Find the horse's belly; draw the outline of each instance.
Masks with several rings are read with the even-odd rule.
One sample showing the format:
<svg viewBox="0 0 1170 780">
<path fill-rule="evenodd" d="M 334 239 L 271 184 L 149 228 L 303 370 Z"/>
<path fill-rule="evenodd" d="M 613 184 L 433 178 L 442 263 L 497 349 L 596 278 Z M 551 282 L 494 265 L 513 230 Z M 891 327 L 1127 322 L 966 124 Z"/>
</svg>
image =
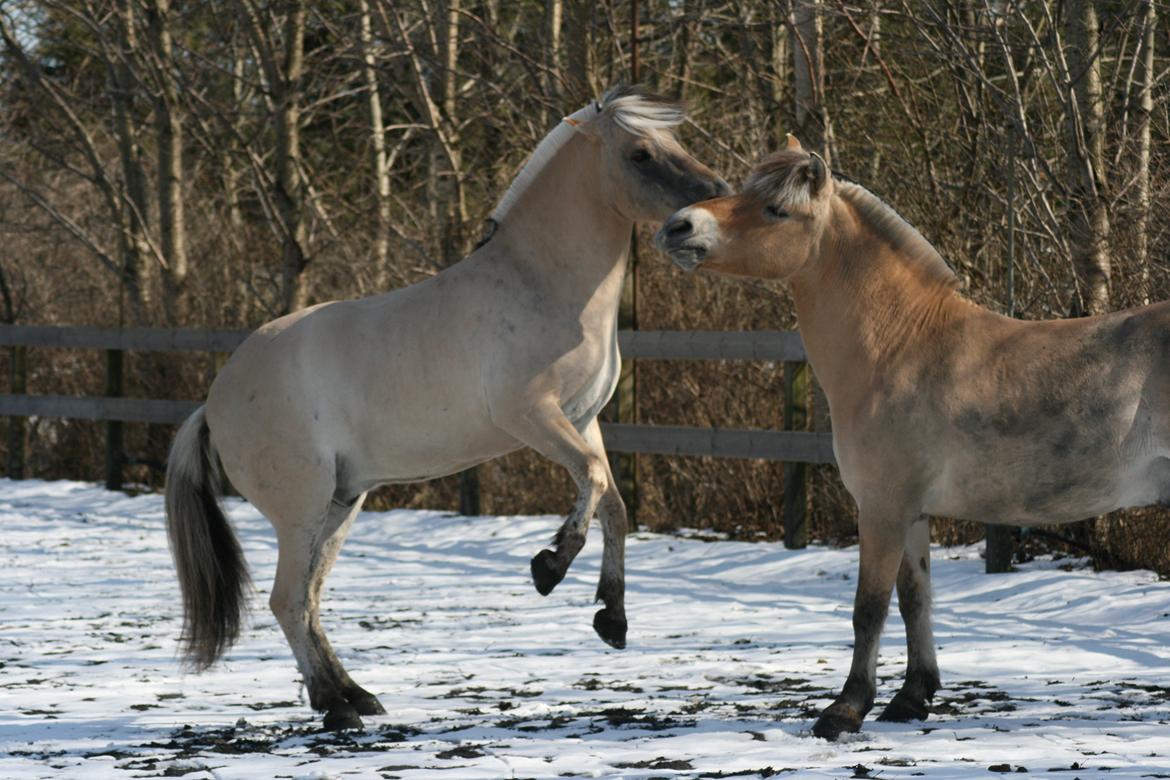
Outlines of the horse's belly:
<svg viewBox="0 0 1170 780">
<path fill-rule="evenodd" d="M 948 466 L 928 491 L 925 509 L 927 513 L 969 520 L 1022 525 L 1031 524 L 1057 524 L 1081 520 L 1121 508 L 1148 505 L 1170 499 L 1170 460 L 1151 456 L 1121 462 L 1113 451 L 1092 457 L 1004 459 Z"/>
</svg>

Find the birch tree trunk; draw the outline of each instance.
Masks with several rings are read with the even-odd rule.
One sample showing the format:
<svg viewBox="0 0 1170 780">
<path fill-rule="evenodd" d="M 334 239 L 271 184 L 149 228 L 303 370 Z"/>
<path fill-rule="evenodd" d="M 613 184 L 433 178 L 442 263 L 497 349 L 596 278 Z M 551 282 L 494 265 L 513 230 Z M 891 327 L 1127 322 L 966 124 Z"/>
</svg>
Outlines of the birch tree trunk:
<svg viewBox="0 0 1170 780">
<path fill-rule="evenodd" d="M 391 285 L 388 265 L 390 209 L 390 183 L 380 91 L 373 48 L 372 22 L 368 0 L 359 0 L 360 20 L 359 39 L 363 79 L 366 92 L 368 114 L 372 172 L 376 202 L 376 211 L 374 247 L 375 281 L 379 290 L 385 290 Z"/>
<path fill-rule="evenodd" d="M 794 113 L 797 135 L 805 147 L 817 151 L 823 155 L 827 163 L 832 164 L 830 149 L 831 135 L 828 112 L 824 105 L 824 70 L 822 21 L 819 13 L 821 6 L 820 0 L 793 0 L 791 11 L 791 20 L 795 108 Z"/>
<path fill-rule="evenodd" d="M 1137 118 L 1139 144 L 1137 182 L 1136 182 L 1138 209 L 1136 224 L 1137 242 L 1135 253 L 1141 281 L 1140 293 L 1143 304 L 1148 304 L 1151 298 L 1150 283 L 1149 230 L 1151 206 L 1149 169 L 1151 154 L 1151 116 L 1154 108 L 1153 85 L 1157 76 L 1155 68 L 1156 28 L 1156 3 L 1152 0 L 1145 0 L 1142 11 L 1142 42 L 1138 54 L 1138 80 L 1139 86 Z"/>
<path fill-rule="evenodd" d="M 1105 124 L 1101 82 L 1097 11 L 1093 0 L 1069 0 L 1065 6 L 1068 85 L 1066 100 L 1066 154 L 1069 172 L 1069 201 L 1067 218 L 1072 262 L 1078 278 L 1078 287 L 1072 313 L 1093 315 L 1109 311 L 1111 260 L 1108 247 L 1110 224 L 1104 193 L 1104 140 Z"/>
<path fill-rule="evenodd" d="M 545 126 L 551 128 L 559 121 L 563 113 L 563 103 L 561 86 L 562 80 L 561 37 L 563 17 L 563 0 L 546 0 L 545 28 L 544 87 L 546 106 Z"/>
<path fill-rule="evenodd" d="M 154 112 L 158 160 L 157 185 L 160 251 L 165 262 L 163 269 L 163 286 L 165 314 L 170 325 L 178 324 L 185 312 L 185 292 L 188 273 L 184 198 L 183 129 L 170 24 L 170 0 L 153 0 L 147 4 L 147 16 L 155 81 Z"/>
<path fill-rule="evenodd" d="M 111 99 L 114 117 L 114 128 L 122 174 L 121 225 L 122 282 L 128 296 L 132 317 L 136 324 L 145 324 L 151 298 L 144 264 L 151 253 L 147 219 L 150 213 L 147 179 L 142 163 L 137 131 L 133 117 L 133 98 L 136 92 L 136 84 L 130 62 L 138 46 L 134 10 L 129 0 L 120 0 L 114 22 L 116 52 L 107 52 Z"/>
</svg>

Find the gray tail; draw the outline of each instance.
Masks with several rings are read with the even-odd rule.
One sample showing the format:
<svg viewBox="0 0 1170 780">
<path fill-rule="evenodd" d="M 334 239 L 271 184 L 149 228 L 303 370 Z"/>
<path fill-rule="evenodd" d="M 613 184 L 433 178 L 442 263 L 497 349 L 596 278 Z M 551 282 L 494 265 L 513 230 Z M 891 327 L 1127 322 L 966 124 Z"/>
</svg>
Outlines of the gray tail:
<svg viewBox="0 0 1170 780">
<path fill-rule="evenodd" d="M 168 458 L 165 497 L 169 543 L 182 594 L 183 608 L 182 652 L 187 663 L 197 671 L 205 670 L 224 654 L 238 637 L 247 603 L 250 581 L 245 560 L 235 534 L 218 501 L 219 474 L 218 459 L 210 440 L 204 407 L 200 407 L 184 422 L 177 435 Z"/>
</svg>

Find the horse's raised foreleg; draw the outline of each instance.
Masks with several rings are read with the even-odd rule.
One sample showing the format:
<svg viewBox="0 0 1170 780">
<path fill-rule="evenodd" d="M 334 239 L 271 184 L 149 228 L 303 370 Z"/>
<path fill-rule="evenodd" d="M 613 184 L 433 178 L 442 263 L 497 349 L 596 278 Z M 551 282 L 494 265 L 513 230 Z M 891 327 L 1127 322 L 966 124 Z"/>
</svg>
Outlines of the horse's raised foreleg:
<svg viewBox="0 0 1170 780">
<path fill-rule="evenodd" d="M 902 687 L 880 715 L 878 720 L 903 722 L 913 720 L 925 720 L 929 714 L 929 704 L 940 684 L 931 623 L 930 546 L 929 520 L 923 517 L 909 529 L 905 552 L 898 572 L 897 585 L 899 609 L 906 627 L 908 658 L 907 671 Z"/>
<path fill-rule="evenodd" d="M 872 707 L 876 691 L 876 670 L 881 631 L 887 614 L 892 591 L 904 553 L 909 521 L 903 515 L 867 513 L 863 504 L 859 520 L 860 560 L 858 584 L 853 613 L 854 649 L 850 672 L 840 695 L 820 716 L 813 727 L 813 735 L 834 741 L 841 733 L 858 731 L 865 716 Z"/>
<path fill-rule="evenodd" d="M 511 413 L 505 410 L 493 410 L 493 419 L 500 428 L 567 470 L 579 491 L 578 499 L 572 511 L 557 533 L 552 550 L 543 550 L 532 559 L 531 568 L 535 586 L 542 595 L 547 595 L 563 578 L 569 566 L 584 545 L 589 523 L 611 483 L 604 449 L 594 445 L 575 428 L 555 403 L 545 402 Z"/>
<path fill-rule="evenodd" d="M 330 504 L 323 520 L 301 527 L 283 527 L 278 530 L 279 553 L 276 576 L 269 604 L 285 634 L 303 676 L 313 709 L 325 712 L 324 725 L 327 730 L 361 728 L 360 715 L 384 714 L 384 709 L 375 697 L 353 682 L 341 664 L 324 633 L 319 620 L 320 598 L 324 583 L 364 499 L 364 495 L 348 505 Z"/>
<path fill-rule="evenodd" d="M 625 577 L 624 566 L 625 541 L 628 530 L 628 522 L 626 508 L 609 467 L 608 460 L 603 458 L 607 470 L 608 486 L 598 505 L 598 513 L 604 533 L 604 547 L 596 599 L 604 603 L 606 607 L 596 613 L 593 624 L 596 632 L 605 642 L 618 649 L 624 648 L 626 643 L 627 623 L 624 606 Z M 595 451 L 605 453 L 598 422 L 595 417 L 584 431 L 585 439 Z"/>
</svg>

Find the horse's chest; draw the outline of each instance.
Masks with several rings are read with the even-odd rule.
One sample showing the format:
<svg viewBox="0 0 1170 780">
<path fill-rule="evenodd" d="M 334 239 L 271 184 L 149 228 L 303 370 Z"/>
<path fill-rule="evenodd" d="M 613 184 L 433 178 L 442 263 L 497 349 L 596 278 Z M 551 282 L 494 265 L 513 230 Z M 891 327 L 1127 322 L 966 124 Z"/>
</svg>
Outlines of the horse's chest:
<svg viewBox="0 0 1170 780">
<path fill-rule="evenodd" d="M 621 361 L 615 333 L 600 357 L 587 373 L 585 381 L 575 389 L 562 404 L 562 409 L 568 419 L 579 428 L 597 416 L 614 393 L 620 374 Z"/>
</svg>

